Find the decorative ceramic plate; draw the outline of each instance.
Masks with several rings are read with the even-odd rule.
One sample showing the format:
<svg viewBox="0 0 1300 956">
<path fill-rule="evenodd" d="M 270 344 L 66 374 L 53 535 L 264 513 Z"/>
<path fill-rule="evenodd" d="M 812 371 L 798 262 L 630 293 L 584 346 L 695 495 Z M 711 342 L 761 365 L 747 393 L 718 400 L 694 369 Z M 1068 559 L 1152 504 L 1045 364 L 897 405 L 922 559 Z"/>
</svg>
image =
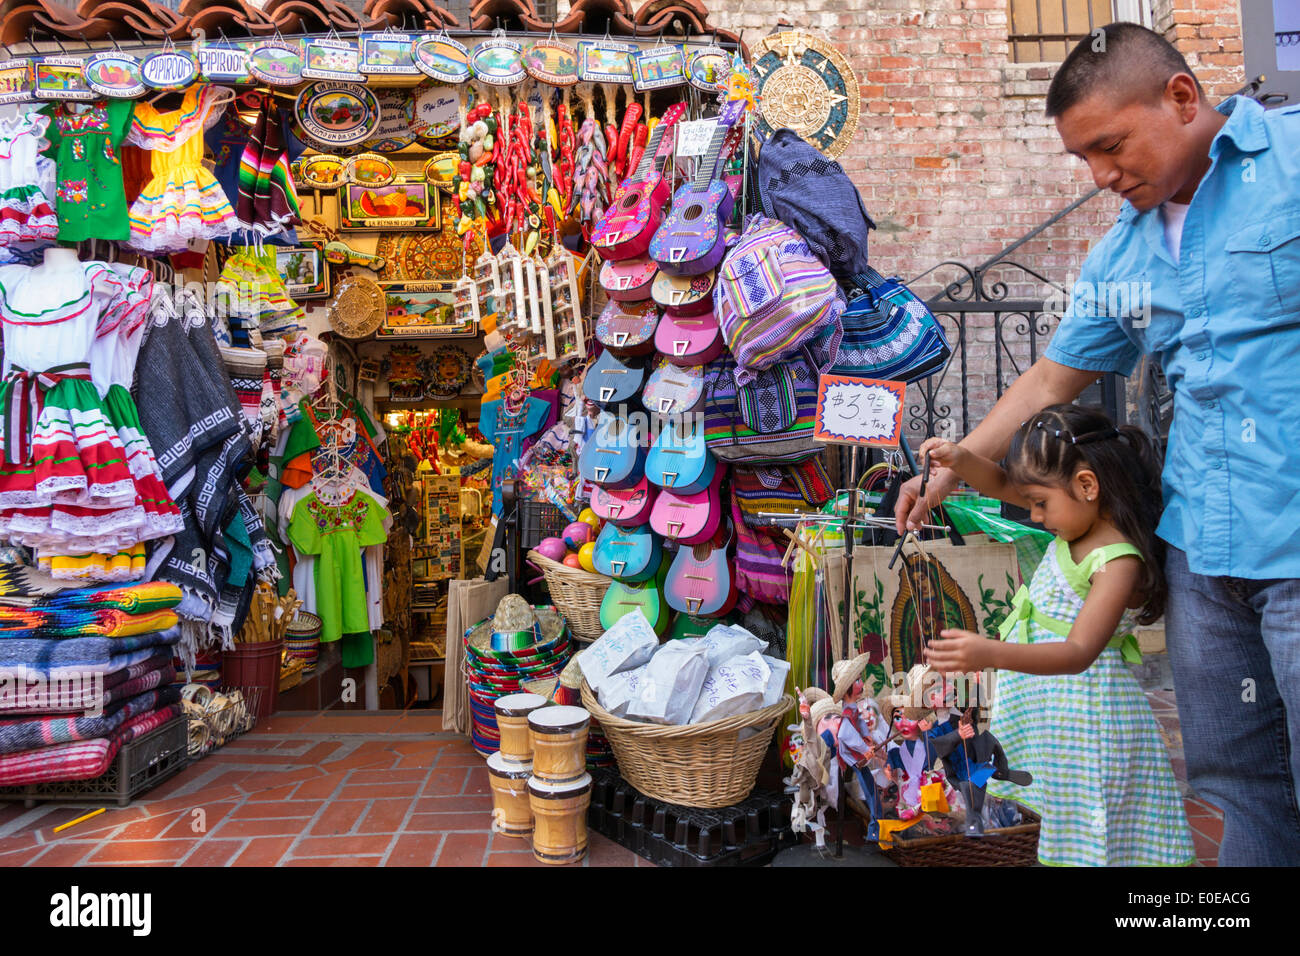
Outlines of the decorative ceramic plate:
<svg viewBox="0 0 1300 956">
<path fill-rule="evenodd" d="M 688 57 L 687 78 L 690 85 L 705 92 L 716 93 L 725 82 L 732 71 L 730 55 L 720 47 L 710 46 L 692 52 Z"/>
<path fill-rule="evenodd" d="M 550 85 L 559 86 L 569 86 L 578 82 L 578 54 L 576 48 L 568 44 L 550 40 L 542 40 L 532 45 L 523 56 L 522 61 L 525 71 L 532 77 Z"/>
<path fill-rule="evenodd" d="M 352 82 L 364 82 L 365 76 L 359 72 L 360 50 L 357 41 L 319 38 L 307 41 L 305 51 L 305 61 L 302 74 L 305 78 Z"/>
<path fill-rule="evenodd" d="M 838 156 L 849 146 L 859 122 L 860 103 L 858 82 L 848 61 L 840 51 L 820 37 L 800 31 L 787 31 L 764 36 L 753 48 L 753 70 L 757 80 L 760 108 L 757 114 L 760 136 L 769 136 L 776 129 L 790 127 L 832 159 Z"/>
<path fill-rule="evenodd" d="M 482 42 L 476 46 L 471 54 L 469 63 L 475 77 L 488 84 L 498 86 L 510 86 L 521 82 L 526 75 L 521 59 L 522 48 L 519 43 L 504 38 L 494 38 Z"/>
<path fill-rule="evenodd" d="M 437 83 L 428 83 L 416 88 L 413 94 L 414 114 L 411 128 L 418 142 L 426 146 L 432 146 L 436 143 L 458 133 L 460 124 L 460 107 L 463 91 L 454 86 Z"/>
<path fill-rule="evenodd" d="M 579 76 L 583 82 L 597 82 L 631 84 L 633 80 L 632 57 L 640 49 L 635 45 L 604 40 L 590 41 L 585 40 L 579 42 Z"/>
<path fill-rule="evenodd" d="M 366 141 L 365 148 L 382 152 L 395 152 L 413 144 L 416 140 L 412 128 L 415 106 L 413 98 L 408 90 L 388 89 L 377 92 L 380 108 L 380 120 L 374 136 Z"/>
<path fill-rule="evenodd" d="M 345 165 L 344 178 L 346 182 L 363 184 L 369 186 L 383 186 L 393 182 L 397 174 L 396 168 L 391 160 L 377 153 L 362 153 L 349 159 Z"/>
<path fill-rule="evenodd" d="M 198 67 L 195 59 L 190 53 L 174 50 L 169 50 L 151 55 L 144 59 L 141 65 L 141 75 L 146 86 L 159 90 L 180 90 L 192 84 L 198 73 Z"/>
<path fill-rule="evenodd" d="M 422 39 L 416 42 L 412 54 L 416 66 L 427 75 L 436 80 L 447 83 L 456 84 L 466 82 L 470 77 L 469 54 L 466 47 L 446 35 Z"/>
<path fill-rule="evenodd" d="M 331 81 L 318 81 L 303 88 L 295 102 L 295 117 L 304 134 L 312 141 L 327 146 L 358 146 L 373 136 L 380 122 L 380 106 L 375 94 L 365 86 Z"/>
<path fill-rule="evenodd" d="M 329 190 L 336 189 L 342 184 L 345 162 L 341 157 L 321 154 L 314 154 L 303 157 L 297 164 L 299 169 L 295 174 L 295 181 L 298 185 L 313 189 Z"/>
<path fill-rule="evenodd" d="M 105 96 L 117 98 L 133 98 L 142 95 L 146 89 L 141 76 L 141 63 L 136 57 L 115 51 L 93 54 L 84 64 L 83 74 L 87 84 L 95 91 Z"/>
<path fill-rule="evenodd" d="M 278 43 L 269 43 L 251 51 L 248 60 L 248 69 L 251 74 L 266 83 L 277 86 L 295 86 L 301 82 L 304 63 L 301 45 Z"/>
</svg>

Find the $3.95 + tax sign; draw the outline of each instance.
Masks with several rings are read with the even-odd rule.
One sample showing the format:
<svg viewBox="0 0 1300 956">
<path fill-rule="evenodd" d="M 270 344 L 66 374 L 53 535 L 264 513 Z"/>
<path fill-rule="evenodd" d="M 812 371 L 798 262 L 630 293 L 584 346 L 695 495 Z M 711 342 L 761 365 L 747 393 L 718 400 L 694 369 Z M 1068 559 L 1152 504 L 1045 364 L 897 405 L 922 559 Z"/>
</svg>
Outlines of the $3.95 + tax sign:
<svg viewBox="0 0 1300 956">
<path fill-rule="evenodd" d="M 819 378 L 818 396 L 813 437 L 821 442 L 894 447 L 899 445 L 906 384 L 899 382 L 823 373 Z"/>
</svg>

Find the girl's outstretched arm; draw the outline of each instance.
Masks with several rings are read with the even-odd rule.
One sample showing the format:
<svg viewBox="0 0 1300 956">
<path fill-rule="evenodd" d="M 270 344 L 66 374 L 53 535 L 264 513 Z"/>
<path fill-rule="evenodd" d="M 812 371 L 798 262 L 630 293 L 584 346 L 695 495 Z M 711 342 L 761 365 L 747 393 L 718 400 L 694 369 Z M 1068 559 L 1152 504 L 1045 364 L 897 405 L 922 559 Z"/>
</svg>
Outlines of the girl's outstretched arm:
<svg viewBox="0 0 1300 956">
<path fill-rule="evenodd" d="M 939 671 L 947 673 L 966 673 L 991 668 L 1003 669 L 1038 675 L 1078 674 L 1090 667 L 1108 644 L 1134 592 L 1140 569 L 1140 560 L 1132 555 L 1112 559 L 1094 575 L 1090 592 L 1065 641 L 1028 644 L 1005 642 L 959 629 L 948 629 L 940 632 L 942 640 L 931 643 L 926 652 L 926 660 Z"/>
<path fill-rule="evenodd" d="M 1006 474 L 998 464 L 954 443 L 938 437 L 931 437 L 922 444 L 916 455 L 919 461 L 929 452 L 933 464 L 949 468 L 981 494 L 1028 509 L 1032 506 L 1007 479 Z"/>
</svg>

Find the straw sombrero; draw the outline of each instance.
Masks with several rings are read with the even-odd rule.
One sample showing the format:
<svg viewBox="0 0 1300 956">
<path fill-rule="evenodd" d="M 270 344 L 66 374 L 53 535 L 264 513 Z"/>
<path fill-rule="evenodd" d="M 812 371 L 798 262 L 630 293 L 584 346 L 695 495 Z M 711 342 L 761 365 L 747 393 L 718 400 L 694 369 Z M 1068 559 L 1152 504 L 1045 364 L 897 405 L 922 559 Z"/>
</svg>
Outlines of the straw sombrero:
<svg viewBox="0 0 1300 956">
<path fill-rule="evenodd" d="M 832 697 L 837 701 L 841 700 L 858 678 L 862 676 L 869 661 L 869 654 L 863 653 L 852 659 L 841 660 L 835 663 L 832 668 L 831 674 L 834 685 Z"/>
<path fill-rule="evenodd" d="M 832 714 L 838 710 L 839 705 L 838 701 L 830 697 L 825 697 L 816 701 L 811 707 L 810 714 L 814 729 L 822 719 Z"/>
</svg>

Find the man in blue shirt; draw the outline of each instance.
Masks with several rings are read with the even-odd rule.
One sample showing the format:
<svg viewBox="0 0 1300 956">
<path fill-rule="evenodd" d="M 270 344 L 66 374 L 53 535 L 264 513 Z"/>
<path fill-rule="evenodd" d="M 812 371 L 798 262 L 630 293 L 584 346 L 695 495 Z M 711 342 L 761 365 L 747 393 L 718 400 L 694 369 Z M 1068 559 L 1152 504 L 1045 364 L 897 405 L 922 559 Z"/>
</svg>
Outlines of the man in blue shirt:
<svg viewBox="0 0 1300 956">
<path fill-rule="evenodd" d="M 1043 358 L 1018 379 L 962 445 L 996 461 L 1019 425 L 1047 405 L 1071 401 L 1104 371 L 1131 375 L 1141 352 L 1158 360 L 1174 393 L 1174 412 L 1162 480 L 1165 509 L 1156 533 L 1168 544 L 1166 631 L 1191 786 L 1225 812 L 1221 865 L 1300 865 L 1300 417 L 1294 403 L 1300 387 L 1300 106 L 1267 112 L 1253 100 L 1235 96 L 1214 110 L 1183 59 L 1162 37 L 1133 24 L 1114 24 L 1078 45 L 1054 77 L 1046 103 L 1068 152 L 1086 161 L 1097 185 L 1124 197 L 1118 220 L 1085 261 L 1071 303 Z M 942 468 L 931 477 L 925 502 L 918 504 L 919 478 L 905 485 L 896 512 L 899 528 L 916 525 L 958 482 Z"/>
</svg>

